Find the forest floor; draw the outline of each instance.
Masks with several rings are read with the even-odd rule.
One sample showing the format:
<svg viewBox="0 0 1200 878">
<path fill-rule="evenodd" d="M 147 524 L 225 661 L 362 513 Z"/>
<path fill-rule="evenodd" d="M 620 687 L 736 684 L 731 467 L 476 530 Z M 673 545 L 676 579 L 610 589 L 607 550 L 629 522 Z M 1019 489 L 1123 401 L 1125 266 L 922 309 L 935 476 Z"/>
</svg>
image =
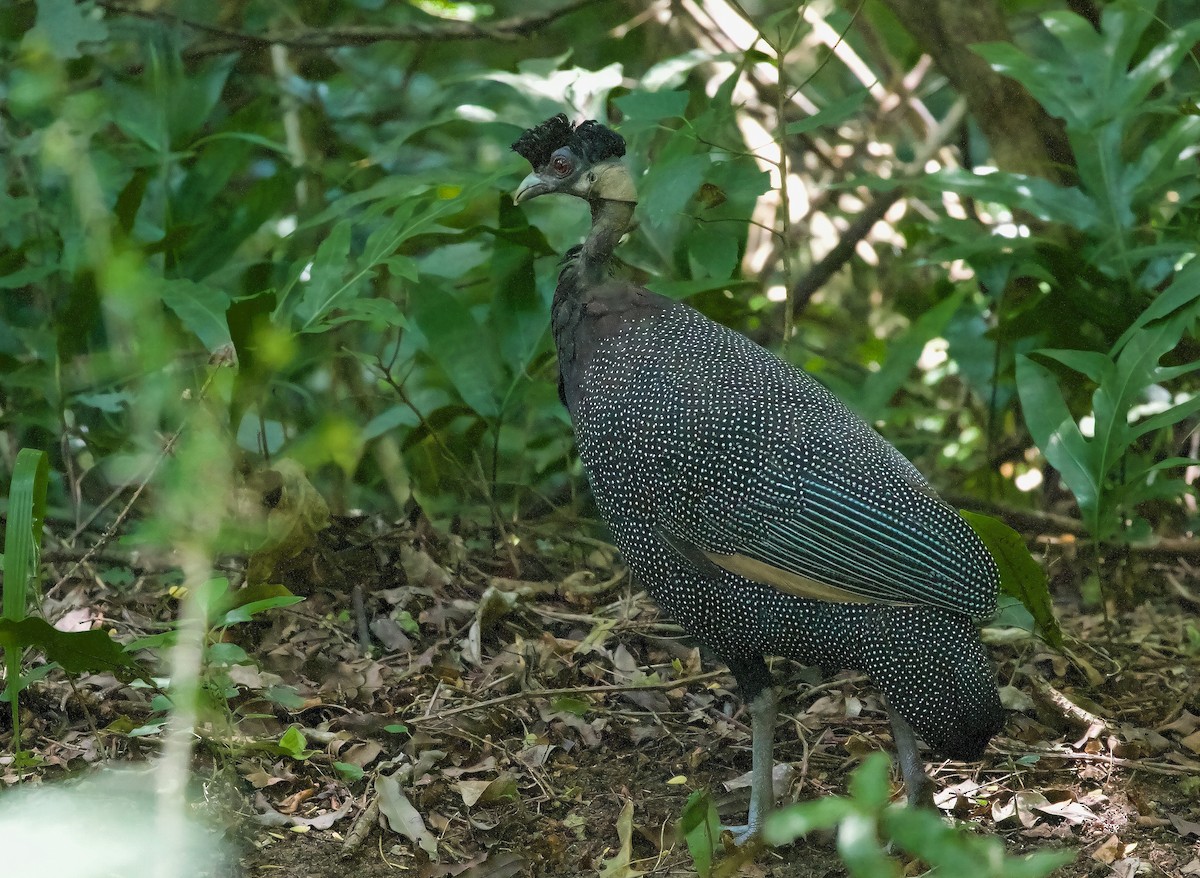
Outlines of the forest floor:
<svg viewBox="0 0 1200 878">
<path fill-rule="evenodd" d="M 306 601 L 226 627 L 219 638 L 253 661 L 206 670 L 215 703 L 198 728 L 196 809 L 216 825 L 232 853 L 220 876 L 421 876 L 688 876 L 696 871 L 675 827 L 690 792 L 708 789 L 727 823 L 745 819 L 749 720 L 727 672 L 704 659 L 632 584 L 611 548 L 595 541 L 527 531 L 498 539 L 441 535 L 422 522 L 393 527 L 371 518 L 339 519 L 278 575 Z M 1009 852 L 1068 849 L 1075 857 L 1056 876 L 1200 875 L 1200 640 L 1196 625 L 1197 599 L 1179 583 L 1197 582 L 1185 559 L 1140 560 L 1145 602 L 1114 613 L 1114 626 L 1062 594 L 1058 608 L 1070 648 L 1064 655 L 1013 629 L 987 631 L 1012 719 L 979 764 L 935 762 L 929 765 L 944 813 L 1004 839 Z M 845 794 L 848 774 L 868 752 L 892 749 L 889 724 L 877 694 L 861 676 L 846 672 L 824 681 L 790 662 L 776 661 L 781 695 L 775 754 L 782 802 Z M 54 672 L 23 693 L 24 746 L 41 760 L 32 784 L 83 774 L 96 764 L 143 764 L 160 749 L 156 737 L 127 734 L 159 717 L 153 689 L 131 687 L 107 675 L 86 675 L 71 682 Z M 121 640 L 169 629 L 176 614 L 169 560 L 109 554 L 50 589 L 45 614 L 60 627 L 110 626 Z M 725 874 L 798 878 L 845 875 L 831 835 L 816 835 L 785 848 L 727 853 Z M 10 790 L 19 774 L 6 756 L 0 774 Z M 73 565 L 46 555 L 60 575 Z M 12 734 L 4 728 L 0 746 L 8 752 Z M 925 871 L 909 861 L 906 875 Z"/>
</svg>

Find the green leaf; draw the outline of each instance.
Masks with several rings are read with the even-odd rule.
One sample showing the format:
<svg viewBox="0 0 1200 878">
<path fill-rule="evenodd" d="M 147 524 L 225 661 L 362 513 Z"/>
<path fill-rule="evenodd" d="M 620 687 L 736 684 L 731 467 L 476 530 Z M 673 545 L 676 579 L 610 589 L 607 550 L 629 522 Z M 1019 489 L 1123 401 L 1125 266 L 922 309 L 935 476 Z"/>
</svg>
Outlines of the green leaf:
<svg viewBox="0 0 1200 878">
<path fill-rule="evenodd" d="M 354 295 L 357 282 L 362 279 L 362 273 L 357 270 L 350 258 L 351 224 L 347 219 L 335 224 L 329 235 L 322 241 L 311 264 L 307 269 L 307 280 L 303 271 L 295 282 L 301 285 L 302 292 L 299 304 L 295 307 L 294 318 L 298 330 L 304 331 L 317 325 L 343 299 Z M 275 312 L 280 314 L 285 304 L 281 300 Z M 352 271 L 347 279 L 347 268 Z"/>
<path fill-rule="evenodd" d="M 700 279 L 680 281 L 655 280 L 647 284 L 647 288 L 666 297 L 679 300 L 688 298 L 701 293 L 716 290 L 732 290 L 749 286 L 756 285 L 756 281 L 744 279 L 714 278 L 700 278 Z"/>
<path fill-rule="evenodd" d="M 850 874 L 856 878 L 898 878 L 902 874 L 899 863 L 889 858 L 879 839 L 875 814 L 856 811 L 847 816 L 840 824 L 837 839 L 837 849 Z"/>
<path fill-rule="evenodd" d="M 1090 530 L 1097 535 L 1100 487 L 1096 478 L 1092 451 L 1065 403 L 1053 372 L 1026 355 L 1019 355 L 1016 364 L 1018 390 L 1026 424 L 1046 459 L 1057 469 L 1074 494 Z"/>
<path fill-rule="evenodd" d="M 554 698 L 551 702 L 551 707 L 554 712 L 565 712 L 575 716 L 580 717 L 587 715 L 592 710 L 592 705 L 588 702 L 582 699 L 566 696 L 561 696 Z"/>
<path fill-rule="evenodd" d="M 962 516 L 980 538 L 993 557 L 999 570 L 1001 591 L 1019 600 L 1029 611 L 1048 642 L 1054 647 L 1062 647 L 1062 635 L 1053 611 L 1047 577 L 1028 550 L 1020 534 L 996 518 L 960 509 Z"/>
<path fill-rule="evenodd" d="M 1174 425 L 1200 410 L 1200 392 L 1188 399 L 1180 402 L 1165 410 L 1136 423 L 1130 427 L 1131 438 L 1137 439 L 1148 433 L 1152 433 Z M 1191 369 L 1200 374 L 1200 362 L 1188 364 Z"/>
<path fill-rule="evenodd" d="M 24 618 L 29 598 L 30 581 L 36 582 L 42 541 L 42 532 L 46 508 L 46 497 L 49 475 L 47 455 L 42 451 L 24 447 L 18 453 L 13 469 L 8 501 L 5 541 L 5 575 L 3 585 L 3 619 L 16 622 Z"/>
<path fill-rule="evenodd" d="M 297 726 L 293 725 L 279 738 L 278 746 L 281 752 L 299 761 L 305 760 L 316 753 L 316 751 L 306 749 L 307 743 L 306 738 Z"/>
<path fill-rule="evenodd" d="M 848 402 L 863 419 L 870 423 L 880 418 L 886 410 L 892 398 L 908 379 L 927 343 L 940 335 L 964 301 L 968 291 L 964 286 L 915 320 L 905 331 L 888 343 L 888 352 L 878 371 L 870 372 Z"/>
<path fill-rule="evenodd" d="M 121 676 L 127 676 L 126 671 L 139 668 L 131 656 L 104 630 L 69 632 L 59 631 L 43 619 L 30 617 L 17 621 L 0 618 L 0 643 L 6 651 L 18 653 L 26 647 L 35 647 L 43 652 L 50 661 L 56 662 L 70 673 L 121 672 Z"/>
<path fill-rule="evenodd" d="M 688 235 L 686 244 L 690 263 L 693 267 L 693 274 L 699 277 L 728 282 L 736 270 L 738 263 L 739 237 L 730 234 L 728 229 L 714 224 L 700 224 Z"/>
<path fill-rule="evenodd" d="M 864 88 L 830 104 L 804 119 L 788 124 L 785 129 L 786 135 L 793 135 L 807 133 L 821 127 L 830 126 L 835 126 L 859 112 L 870 93 L 869 89 Z"/>
<path fill-rule="evenodd" d="M 706 171 L 712 162 L 707 155 L 686 155 L 664 163 L 651 169 L 642 185 L 640 211 L 649 224 L 661 228 L 677 222 L 680 214 L 704 181 Z"/>
<path fill-rule="evenodd" d="M 1200 258 L 1193 258 L 1178 274 L 1169 287 L 1160 294 L 1155 299 L 1134 321 L 1115 344 L 1114 349 L 1119 350 L 1142 328 L 1181 309 L 1187 308 L 1189 313 L 1195 316 L 1200 312 Z"/>
<path fill-rule="evenodd" d="M 424 350 L 432 360 L 438 364 L 462 399 L 475 413 L 494 420 L 500 413 L 500 393 L 502 382 L 495 354 L 489 349 L 488 340 L 471 313 L 452 292 L 427 281 L 414 287 L 410 293 L 413 323 L 425 340 Z"/>
<path fill-rule="evenodd" d="M 231 609 L 222 615 L 220 619 L 213 623 L 215 627 L 224 627 L 240 623 L 251 621 L 254 616 L 273 609 L 292 606 L 305 600 L 302 596 L 288 594 L 251 601 Z"/>
<path fill-rule="evenodd" d="M 613 101 L 625 116 L 621 126 L 622 133 L 628 136 L 654 126 L 662 119 L 672 117 L 682 117 L 686 111 L 690 96 L 687 91 L 650 91 L 636 90 Z"/>
<path fill-rule="evenodd" d="M 222 291 L 210 286 L 181 278 L 164 280 L 159 292 L 164 304 L 173 311 L 187 329 L 194 333 L 208 351 L 213 352 L 233 343 L 225 316 L 231 302 L 230 297 Z"/>
<path fill-rule="evenodd" d="M 949 189 L 963 195 L 1023 210 L 1044 221 L 1064 223 L 1084 232 L 1097 227 L 1098 209 L 1093 199 L 1077 188 L 1059 186 L 1042 178 L 1002 172 L 980 174 L 962 170 L 952 169 L 925 176 L 914 182 L 926 189 Z"/>
<path fill-rule="evenodd" d="M 249 664 L 253 664 L 253 661 L 242 647 L 234 643 L 221 641 L 209 644 L 206 653 L 206 659 L 209 664 L 215 666 L 225 666 Z"/>
<path fill-rule="evenodd" d="M 507 193 L 498 196 L 499 229 L 497 233 L 489 273 L 494 283 L 489 319 L 503 363 L 514 382 L 522 377 L 529 362 L 543 347 L 548 334 L 549 318 L 547 304 L 539 293 L 534 265 L 534 250 L 529 246 L 542 236 L 529 225 L 525 211 L 515 206 Z"/>
<path fill-rule="evenodd" d="M 716 808 L 710 796 L 703 791 L 695 791 L 690 794 L 684 807 L 680 821 L 680 828 L 694 864 L 696 873 L 701 878 L 707 878 L 711 875 L 714 853 L 717 849 L 721 828 Z"/>
<path fill-rule="evenodd" d="M 1039 349 L 1036 353 L 1041 356 L 1057 360 L 1072 369 L 1085 375 L 1097 384 L 1103 381 L 1112 370 L 1112 362 L 1108 356 L 1097 352 L 1065 349 Z"/>
<path fill-rule="evenodd" d="M 107 26 L 101 17 L 95 14 L 97 10 L 93 3 L 70 0 L 37 0 L 37 17 L 35 27 L 26 34 L 23 42 L 27 47 L 42 39 L 56 58 L 64 60 L 82 57 L 80 45 L 86 43 L 102 42 L 108 38 Z"/>
<path fill-rule="evenodd" d="M 857 806 L 873 810 L 881 809 L 886 804 L 890 796 L 890 760 L 886 753 L 873 753 L 865 759 L 852 775 L 848 787 L 851 798 Z"/>
<path fill-rule="evenodd" d="M 815 830 L 827 829 L 837 825 L 854 811 L 854 805 L 849 799 L 841 797 L 825 797 L 819 799 L 798 803 L 779 809 L 768 816 L 762 833 L 764 842 L 773 846 L 786 845 Z"/>
<path fill-rule="evenodd" d="M 288 685 L 272 685 L 261 693 L 270 701 L 281 706 L 290 711 L 297 711 L 304 708 L 306 701 L 298 692 L 295 687 Z"/>
</svg>

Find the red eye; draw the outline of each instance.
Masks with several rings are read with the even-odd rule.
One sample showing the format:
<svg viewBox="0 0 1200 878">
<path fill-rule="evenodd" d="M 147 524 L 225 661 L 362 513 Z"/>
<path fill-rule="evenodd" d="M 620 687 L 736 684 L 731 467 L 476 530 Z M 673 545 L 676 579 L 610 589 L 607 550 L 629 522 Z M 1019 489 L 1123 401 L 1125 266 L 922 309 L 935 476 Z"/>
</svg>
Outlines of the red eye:
<svg viewBox="0 0 1200 878">
<path fill-rule="evenodd" d="M 557 176 L 565 176 L 571 172 L 572 168 L 572 163 L 566 158 L 562 156 L 554 156 L 551 162 L 551 168 Z"/>
</svg>

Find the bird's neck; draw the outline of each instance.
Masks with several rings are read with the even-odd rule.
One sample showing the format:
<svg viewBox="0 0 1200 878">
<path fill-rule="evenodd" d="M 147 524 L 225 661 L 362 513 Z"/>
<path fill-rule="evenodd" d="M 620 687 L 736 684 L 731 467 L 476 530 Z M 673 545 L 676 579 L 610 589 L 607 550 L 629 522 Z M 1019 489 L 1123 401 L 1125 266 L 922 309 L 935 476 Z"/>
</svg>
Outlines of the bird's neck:
<svg viewBox="0 0 1200 878">
<path fill-rule="evenodd" d="M 602 282 L 608 275 L 608 263 L 617 244 L 630 225 L 635 205 L 632 201 L 598 199 L 591 202 L 592 226 L 579 254 L 577 270 L 579 282 L 586 285 Z"/>
</svg>

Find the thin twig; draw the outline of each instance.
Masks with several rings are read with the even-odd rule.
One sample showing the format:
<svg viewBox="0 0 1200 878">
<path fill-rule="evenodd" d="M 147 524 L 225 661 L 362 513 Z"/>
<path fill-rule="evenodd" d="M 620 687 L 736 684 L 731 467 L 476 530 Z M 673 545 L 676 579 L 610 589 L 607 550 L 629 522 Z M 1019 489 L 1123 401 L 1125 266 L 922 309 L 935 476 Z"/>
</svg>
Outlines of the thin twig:
<svg viewBox="0 0 1200 878">
<path fill-rule="evenodd" d="M 190 57 L 200 57 L 279 45 L 294 49 L 327 49 L 348 46 L 361 46 L 384 42 L 437 42 L 483 40 L 507 41 L 534 36 L 543 28 L 558 19 L 604 0 L 578 0 L 538 15 L 512 17 L 487 23 L 444 21 L 392 27 L 363 26 L 289 30 L 254 34 L 200 22 L 167 12 L 143 9 L 110 0 L 99 0 L 98 5 L 112 13 L 177 25 L 215 37 L 212 41 L 195 45 L 186 54 Z"/>
<path fill-rule="evenodd" d="M 477 710 L 486 709 L 516 701 L 537 698 L 545 698 L 599 694 L 616 694 L 633 691 L 645 691 L 670 690 L 713 679 L 726 675 L 727 671 L 713 671 L 687 678 L 659 683 L 560 688 L 523 691 L 434 713 L 428 713 L 414 720 L 421 722 L 442 720 L 453 716 Z"/>
</svg>

